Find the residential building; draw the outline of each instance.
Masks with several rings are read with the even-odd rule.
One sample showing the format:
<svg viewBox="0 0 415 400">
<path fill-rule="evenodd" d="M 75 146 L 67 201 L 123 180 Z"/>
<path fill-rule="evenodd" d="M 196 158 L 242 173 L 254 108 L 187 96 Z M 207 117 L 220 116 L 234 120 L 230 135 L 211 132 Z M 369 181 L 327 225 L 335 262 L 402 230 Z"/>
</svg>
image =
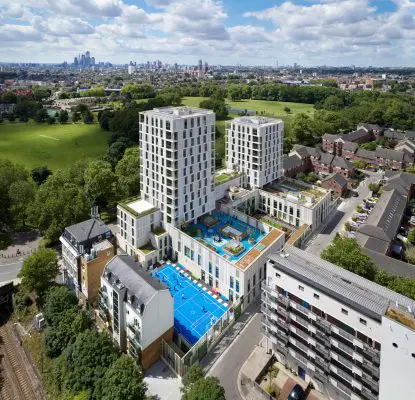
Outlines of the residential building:
<svg viewBox="0 0 415 400">
<path fill-rule="evenodd" d="M 348 191 L 348 182 L 343 176 L 343 175 L 336 173 L 332 173 L 334 174 L 329 175 L 321 180 L 321 187 L 330 190 L 338 196 L 346 196 Z"/>
<path fill-rule="evenodd" d="M 412 378 L 415 365 L 415 302 L 408 298 L 294 247 L 287 247 L 285 251 L 270 257 L 267 266 L 267 278 L 263 285 L 261 310 L 263 311 L 262 330 L 267 340 L 267 346 L 281 363 L 294 370 L 304 379 L 330 399 L 378 400 L 389 400 L 399 394 L 399 398 L 415 399 L 415 383 Z"/>
<path fill-rule="evenodd" d="M 331 195 L 329 191 L 320 187 L 287 178 L 282 180 L 268 185 L 259 190 L 259 196 L 258 209 L 263 212 L 284 221 L 293 226 L 299 227 L 306 223 L 312 231 L 320 226 L 330 212 Z"/>
<path fill-rule="evenodd" d="M 60 241 L 62 245 L 62 259 L 63 279 L 65 284 L 74 291 L 82 304 L 87 305 L 92 305 L 96 304 L 98 291 L 100 286 L 100 279 L 106 263 L 114 256 L 115 252 L 114 239 L 110 229 L 97 217 L 95 217 L 71 226 L 67 227 L 61 236 Z"/>
<path fill-rule="evenodd" d="M 2 114 L 6 114 L 13 113 L 16 107 L 16 104 L 12 103 L 0 103 L 0 116 L 1 118 Z"/>
<path fill-rule="evenodd" d="M 227 168 L 246 174 L 246 187 L 253 188 L 260 188 L 282 176 L 282 156 L 283 144 L 284 124 L 282 120 L 265 117 L 258 117 L 244 116 L 232 120 L 228 123 L 227 130 Z"/>
<path fill-rule="evenodd" d="M 215 142 L 215 115 L 213 111 L 189 107 L 163 107 L 140 113 L 140 158 L 141 162 L 140 173 L 141 196 L 143 200 L 160 209 L 163 225 L 169 223 L 176 225 L 184 221 L 194 221 L 199 217 L 215 209 L 215 193 L 214 178 L 215 158 L 214 154 Z"/>
<path fill-rule="evenodd" d="M 174 308 L 173 299 L 167 286 L 161 283 L 146 272 L 128 255 L 116 255 L 106 265 L 101 280 L 99 307 L 99 316 L 106 326 L 118 347 L 140 361 L 141 365 L 145 370 L 160 358 L 162 341 L 171 342 L 173 338 L 174 324 Z"/>
</svg>

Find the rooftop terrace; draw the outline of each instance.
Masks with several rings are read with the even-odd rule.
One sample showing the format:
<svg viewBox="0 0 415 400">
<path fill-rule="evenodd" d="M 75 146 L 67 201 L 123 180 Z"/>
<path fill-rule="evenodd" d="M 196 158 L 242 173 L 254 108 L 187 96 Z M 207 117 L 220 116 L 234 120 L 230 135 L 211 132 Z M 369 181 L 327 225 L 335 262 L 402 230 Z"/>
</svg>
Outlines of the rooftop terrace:
<svg viewBox="0 0 415 400">
<path fill-rule="evenodd" d="M 184 106 L 180 106 L 182 107 L 166 107 L 154 108 L 153 110 L 147 111 L 146 110 L 147 113 L 158 114 L 165 114 L 173 116 L 177 116 L 179 117 L 189 115 L 201 115 L 212 114 L 213 112 L 214 111 L 195 107 Z"/>
<path fill-rule="evenodd" d="M 238 123 L 261 126 L 262 125 L 271 125 L 280 123 L 284 122 L 280 119 L 278 119 L 260 116 L 241 116 L 243 117 L 236 118 L 228 122 L 239 124 Z"/>
<path fill-rule="evenodd" d="M 141 200 L 139 196 L 134 198 L 127 199 L 119 203 L 119 206 L 123 208 L 123 209 L 131 214 L 136 217 L 141 217 L 145 215 L 150 214 L 157 211 L 157 208 L 150 203 L 144 200 Z"/>
<path fill-rule="evenodd" d="M 320 200 L 327 194 L 327 191 L 318 187 L 304 184 L 298 181 L 285 179 L 281 181 L 272 183 L 263 187 L 262 190 L 279 196 L 285 198 L 290 201 L 301 204 L 305 205 L 307 207 L 313 208 L 317 203 Z"/>
<path fill-rule="evenodd" d="M 278 238 L 284 233 L 277 230 L 272 230 L 268 234 L 231 216 L 221 212 L 215 212 L 211 215 L 206 215 L 200 218 L 197 224 L 191 224 L 184 228 L 183 231 L 197 240 L 213 251 L 220 255 L 240 268 L 244 269 L 263 251 Z"/>
</svg>

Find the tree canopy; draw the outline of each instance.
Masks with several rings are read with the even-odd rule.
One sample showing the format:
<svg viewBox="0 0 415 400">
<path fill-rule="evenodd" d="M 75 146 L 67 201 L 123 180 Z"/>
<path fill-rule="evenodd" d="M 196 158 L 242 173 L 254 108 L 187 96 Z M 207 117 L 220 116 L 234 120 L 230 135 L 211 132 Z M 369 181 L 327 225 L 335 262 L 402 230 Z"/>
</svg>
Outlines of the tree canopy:
<svg viewBox="0 0 415 400">
<path fill-rule="evenodd" d="M 56 251 L 51 249 L 41 248 L 25 259 L 23 266 L 18 275 L 18 277 L 22 279 L 21 284 L 28 292 L 35 291 L 38 296 L 43 295 L 45 291 L 50 285 L 55 278 L 59 271 L 59 268 Z"/>
<path fill-rule="evenodd" d="M 112 364 L 109 367 L 102 378 L 97 382 L 94 394 L 97 400 L 145 400 L 147 387 L 143 379 L 143 374 L 141 370 L 133 359 L 123 354 Z"/>
<path fill-rule="evenodd" d="M 202 378 L 196 381 L 187 392 L 183 393 L 182 400 L 225 400 L 225 392 L 224 388 L 220 385 L 219 380 L 215 377 L 210 377 L 206 378 Z"/>
<path fill-rule="evenodd" d="M 343 238 L 337 235 L 333 240 L 333 241 L 321 254 L 321 258 L 344 268 L 354 273 L 370 280 L 374 280 L 377 270 L 376 266 L 368 255 L 365 254 L 354 238 Z"/>
</svg>

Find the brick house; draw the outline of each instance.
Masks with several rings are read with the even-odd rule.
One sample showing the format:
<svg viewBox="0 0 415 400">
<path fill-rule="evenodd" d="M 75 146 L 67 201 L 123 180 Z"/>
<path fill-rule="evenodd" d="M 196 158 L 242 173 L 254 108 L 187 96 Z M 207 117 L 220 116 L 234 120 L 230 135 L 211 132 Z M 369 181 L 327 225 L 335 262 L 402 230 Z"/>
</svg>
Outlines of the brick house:
<svg viewBox="0 0 415 400">
<path fill-rule="evenodd" d="M 331 190 L 338 196 L 346 196 L 348 191 L 348 182 L 342 175 L 334 173 L 328 176 L 321 181 L 321 187 L 322 187 L 326 189 Z"/>
<path fill-rule="evenodd" d="M 283 175 L 291 178 L 295 177 L 298 173 L 303 172 L 308 172 L 308 161 L 301 159 L 301 157 L 297 154 L 294 154 L 283 157 Z"/>
<path fill-rule="evenodd" d="M 353 160 L 358 149 L 359 149 L 359 145 L 356 143 L 348 141 L 345 141 L 343 145 L 343 151 L 341 155 L 345 158 L 349 160 Z"/>
<path fill-rule="evenodd" d="M 355 173 L 355 169 L 353 163 L 350 161 L 346 159 L 341 157 L 335 156 L 332 161 L 331 164 L 331 171 L 336 174 L 342 175 L 345 179 L 349 179 L 354 177 Z"/>
<path fill-rule="evenodd" d="M 332 154 L 341 155 L 344 141 L 341 137 L 340 135 L 326 134 L 325 133 L 322 137 L 322 146 L 323 150 L 327 152 Z"/>
</svg>

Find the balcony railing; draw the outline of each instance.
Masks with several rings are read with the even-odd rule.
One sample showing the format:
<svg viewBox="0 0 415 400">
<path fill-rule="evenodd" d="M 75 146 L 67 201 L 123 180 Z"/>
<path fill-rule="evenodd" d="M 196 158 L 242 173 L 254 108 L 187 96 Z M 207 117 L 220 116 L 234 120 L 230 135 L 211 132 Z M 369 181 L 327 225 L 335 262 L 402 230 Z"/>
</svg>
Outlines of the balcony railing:
<svg viewBox="0 0 415 400">
<path fill-rule="evenodd" d="M 286 308 L 288 308 L 290 300 L 288 299 L 290 298 L 280 295 L 279 295 L 276 300 L 277 302 Z"/>
<path fill-rule="evenodd" d="M 372 388 L 376 391 L 380 390 L 379 389 L 379 383 L 376 381 L 369 375 L 363 372 L 361 378 L 364 383 Z"/>
<path fill-rule="evenodd" d="M 331 324 L 326 320 L 320 317 L 317 317 L 316 321 L 316 325 L 321 329 L 326 332 L 330 332 L 331 328 Z"/>
<path fill-rule="evenodd" d="M 349 399 L 351 398 L 352 392 L 349 388 L 340 382 L 335 379 L 334 377 L 330 377 L 329 379 L 330 383 L 341 391 L 345 394 L 346 394 Z"/>
<path fill-rule="evenodd" d="M 362 390 L 362 395 L 365 399 L 370 400 L 377 400 L 378 398 L 378 396 L 374 395 L 371 391 L 363 387 Z"/>
<path fill-rule="evenodd" d="M 362 363 L 366 370 L 369 370 L 372 375 L 376 377 L 379 377 L 379 369 L 372 364 L 372 363 L 365 359 L 363 359 L 363 363 Z"/>
<path fill-rule="evenodd" d="M 309 315 L 310 311 L 310 310 L 303 306 L 291 300 L 290 302 L 290 306 L 294 308 L 302 313 L 307 316 Z"/>
</svg>

